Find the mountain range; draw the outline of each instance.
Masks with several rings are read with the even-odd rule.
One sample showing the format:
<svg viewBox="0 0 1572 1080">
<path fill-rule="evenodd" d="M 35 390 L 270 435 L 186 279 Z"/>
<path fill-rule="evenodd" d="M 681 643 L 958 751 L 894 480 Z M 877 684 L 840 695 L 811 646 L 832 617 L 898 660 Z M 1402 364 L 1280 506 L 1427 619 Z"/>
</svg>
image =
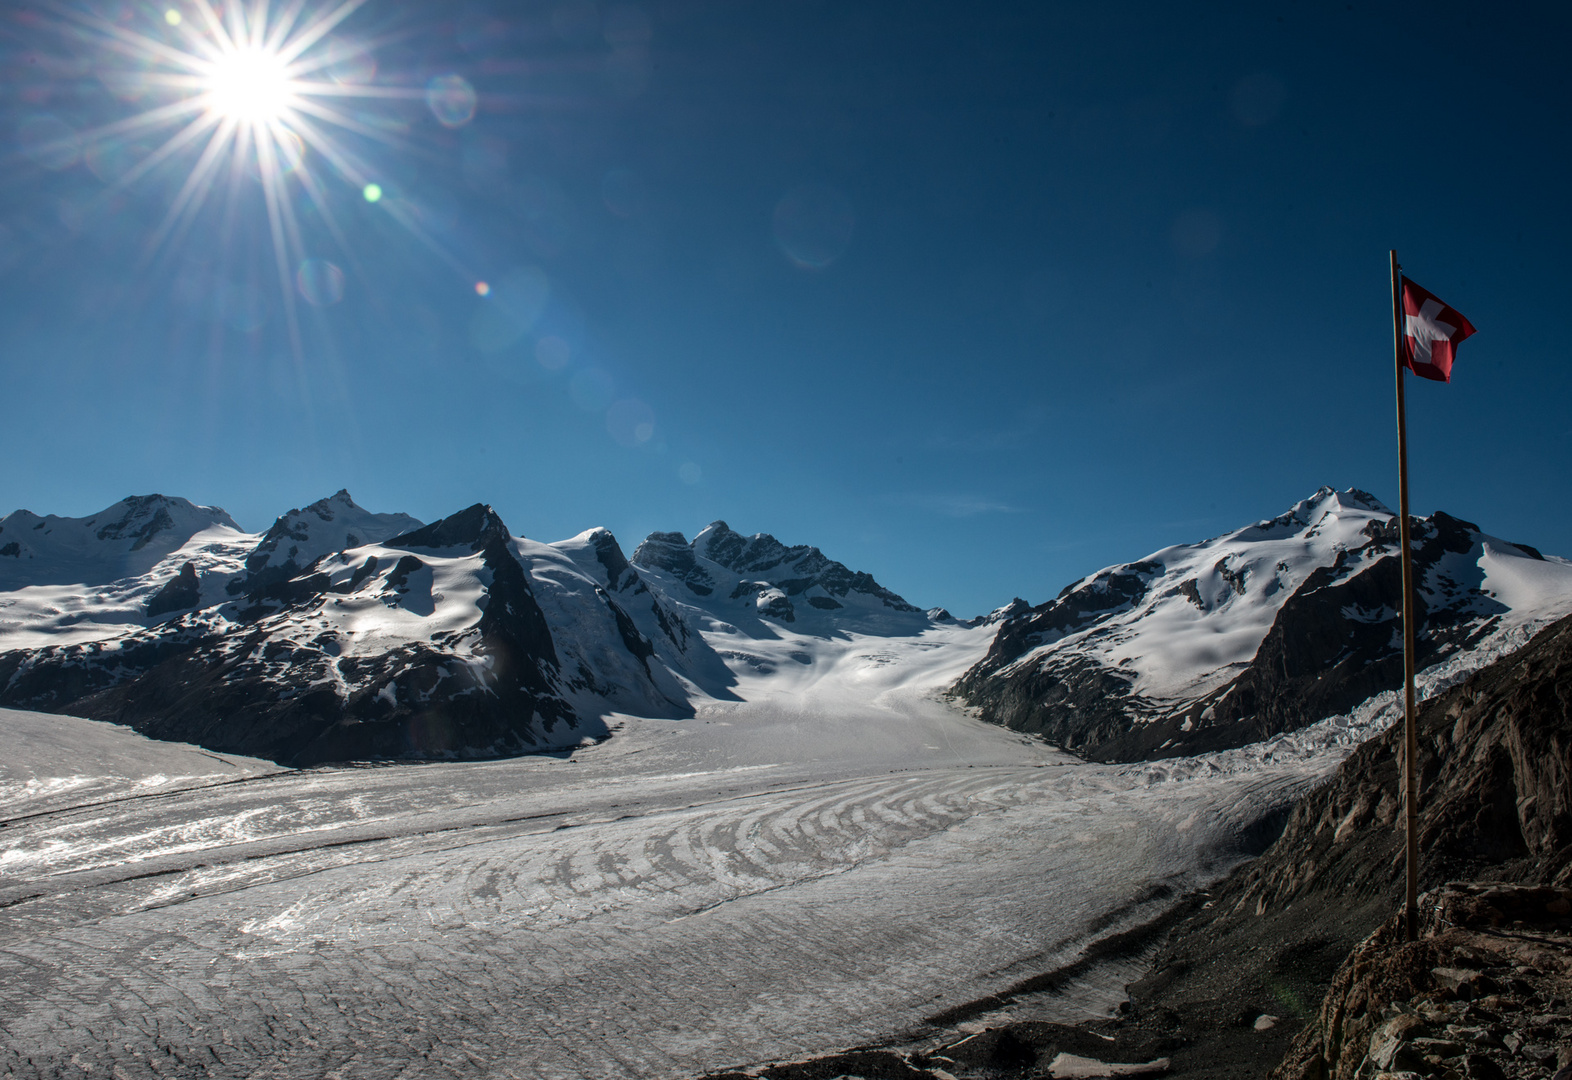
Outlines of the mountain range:
<svg viewBox="0 0 1572 1080">
<path fill-rule="evenodd" d="M 652 532 L 629 556 L 605 528 L 549 544 L 514 535 L 490 507 L 477 504 L 433 523 L 360 508 L 345 491 L 280 516 L 263 534 L 245 534 L 223 510 L 159 495 L 131 497 L 90 518 L 41 517 L 20 509 L 0 520 L 0 705 L 111 719 L 151 735 L 298 765 L 370 758 L 483 758 L 571 746 L 608 737 L 619 714 L 680 719 L 753 690 L 781 655 L 801 665 L 792 688 L 843 661 L 828 643 L 867 642 L 858 662 L 886 663 L 879 640 L 919 640 L 935 671 L 966 671 L 939 687 L 989 720 L 1035 734 L 1090 758 L 1133 760 L 1243 744 L 1344 711 L 1401 681 L 1395 516 L 1369 494 L 1323 488 L 1285 513 L 1199 544 L 1180 545 L 1090 574 L 1036 607 L 1021 600 L 962 623 L 940 609 L 925 611 L 817 550 L 713 523 L 698 533 Z M 1457 656 L 1572 611 L 1572 565 L 1439 512 L 1414 524 L 1423 665 Z"/>
</svg>

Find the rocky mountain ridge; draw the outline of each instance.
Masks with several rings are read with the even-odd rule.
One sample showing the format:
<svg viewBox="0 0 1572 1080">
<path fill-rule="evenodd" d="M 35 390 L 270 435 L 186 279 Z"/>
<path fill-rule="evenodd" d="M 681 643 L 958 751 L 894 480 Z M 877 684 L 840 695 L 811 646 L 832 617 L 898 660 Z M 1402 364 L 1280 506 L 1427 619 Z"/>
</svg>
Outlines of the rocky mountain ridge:
<svg viewBox="0 0 1572 1080">
<path fill-rule="evenodd" d="M 604 738 L 606 712 L 620 708 L 650 716 L 688 716 L 693 679 L 708 680 L 724 694 L 725 669 L 636 578 L 609 533 L 560 549 L 511 536 L 496 512 L 479 504 L 427 526 L 313 559 L 293 576 L 240 571 L 235 598 L 183 613 L 115 638 L 0 654 L 0 702 L 123 722 L 147 734 L 295 764 L 372 757 L 486 757 Z M 183 568 L 154 599 L 175 591 L 188 600 L 195 574 Z"/>
<path fill-rule="evenodd" d="M 1418 944 L 1405 946 L 1393 914 L 1402 908 L 1405 871 L 1399 817 L 1401 723 L 1363 744 L 1325 784 L 1299 801 L 1272 847 L 1192 903 L 1147 979 L 1136 985 L 1132 1026 L 1151 1034 L 1179 1023 L 1187 1030 L 1226 1029 L 1229 1015 L 1288 1015 L 1282 1031 L 1293 1038 L 1275 1080 L 1338 1080 L 1420 1065 L 1422 1076 L 1550 1076 L 1557 1064 L 1533 1032 L 1510 1044 L 1502 1015 L 1542 1016 L 1546 1032 L 1572 1031 L 1572 1017 L 1557 1021 L 1544 987 L 1559 985 L 1563 1012 L 1572 969 L 1572 637 L 1572 617 L 1539 632 L 1527 645 L 1423 703 L 1417 716 L 1421 909 L 1429 928 Z M 1196 1058 L 1195 1075 L 1212 1075 L 1223 1030 Z M 1544 937 L 1535 959 L 1513 946 Z M 1387 1026 L 1400 1013 L 1420 1021 L 1398 1031 Z M 1485 1029 L 1459 1041 L 1448 1026 Z M 1408 1066 L 1391 1064 L 1405 1040 Z M 1493 936 L 1497 947 L 1480 950 L 1479 934 Z M 1231 1075 L 1259 1075 L 1266 1070 L 1240 1068 Z M 1437 1040 L 1415 1050 L 1413 1037 Z M 1485 970 L 1504 963 L 1506 977 Z"/>
<path fill-rule="evenodd" d="M 97 709 L 142 725 L 175 693 L 164 664 L 177 652 L 222 670 L 241 628 L 268 641 L 275 659 L 247 670 L 247 694 L 284 700 L 332 687 L 344 707 L 321 705 L 301 730 L 381 714 L 379 707 L 346 704 L 365 685 L 386 701 L 402 701 L 372 657 L 444 671 L 439 699 L 466 686 L 435 659 L 411 660 L 409 650 L 514 664 L 530 696 L 549 705 L 522 721 L 531 736 L 464 720 L 463 735 L 358 736 L 332 744 L 338 753 L 473 755 L 511 752 L 589 736 L 552 717 L 687 716 L 703 701 L 727 700 L 740 676 L 778 673 L 780 658 L 802 666 L 794 680 L 818 678 L 811 656 L 827 641 L 934 638 L 928 650 L 992 643 L 953 691 L 988 719 L 1041 735 L 1089 758 L 1139 760 L 1238 745 L 1342 712 L 1397 683 L 1395 524 L 1389 510 L 1365 493 L 1324 488 L 1286 513 L 1200 544 L 1180 545 L 1092 574 L 1035 608 L 1018 598 L 985 616 L 959 623 L 939 608 L 927 612 L 813 547 L 711 523 L 690 542 L 680 533 L 652 533 L 628 556 L 604 528 L 549 545 L 516 537 L 482 504 L 427 526 L 404 514 L 372 514 L 342 492 L 281 516 L 262 534 L 241 534 L 223 512 L 157 496 L 129 499 L 92 518 L 40 530 L 47 537 L 112 526 L 89 552 L 135 547 L 150 570 L 97 586 L 70 560 L 54 563 L 53 580 L 0 594 L 0 702 L 45 709 Z M 1416 524 L 1424 663 L 1472 655 L 1572 607 L 1572 564 L 1493 537 L 1439 512 Z M 497 627 L 482 623 L 493 588 L 509 589 L 508 547 L 548 633 L 516 628 L 520 652 L 473 652 Z M 183 668 L 193 710 L 232 699 Z M 294 760 L 304 747 L 293 735 L 268 742 L 258 728 L 242 742 Z M 411 689 L 435 717 L 434 684 Z M 191 711 L 176 726 L 188 736 L 202 724 Z"/>
<path fill-rule="evenodd" d="M 636 548 L 631 560 L 641 571 L 659 576 L 672 599 L 701 608 L 729 622 L 749 616 L 785 624 L 803 623 L 803 629 L 843 624 L 847 619 L 884 625 L 909 633 L 934 619 L 880 584 L 870 574 L 852 571 L 809 545 L 787 546 L 766 532 L 743 537 L 722 521 L 715 521 L 689 542 L 681 532 L 654 532 Z"/>
</svg>

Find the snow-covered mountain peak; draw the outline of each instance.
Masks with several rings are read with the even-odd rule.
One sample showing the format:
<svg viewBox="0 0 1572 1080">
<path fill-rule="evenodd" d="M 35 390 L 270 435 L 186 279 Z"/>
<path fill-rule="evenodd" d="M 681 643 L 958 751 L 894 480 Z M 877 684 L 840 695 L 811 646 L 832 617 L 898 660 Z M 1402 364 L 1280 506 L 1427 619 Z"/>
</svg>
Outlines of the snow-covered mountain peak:
<svg viewBox="0 0 1572 1080">
<path fill-rule="evenodd" d="M 1395 513 L 1373 495 L 1355 488 L 1340 491 L 1329 486 L 1322 486 L 1308 498 L 1298 502 L 1291 508 L 1275 518 L 1262 520 L 1235 535 L 1252 531 L 1269 533 L 1286 531 L 1293 532 L 1312 526 L 1328 518 L 1339 519 L 1351 515 L 1365 520 L 1372 516 L 1379 518 L 1391 518 Z"/>
<path fill-rule="evenodd" d="M 294 576 L 323 556 L 367 544 L 380 543 L 395 535 L 419 529 L 423 522 L 403 513 L 372 513 L 354 502 L 347 490 L 341 488 L 336 494 L 281 515 L 264 534 L 246 560 L 246 578 L 235 583 L 231 592 L 247 591 Z"/>
<path fill-rule="evenodd" d="M 242 530 L 222 508 L 197 505 L 183 498 L 155 494 L 128 497 L 87 518 L 71 518 L 48 515 L 42 517 L 22 509 L 0 518 L 0 591 L 45 584 L 99 584 L 146 573 L 197 534 L 214 528 L 238 535 Z"/>
<path fill-rule="evenodd" d="M 183 498 L 152 494 L 144 496 L 129 496 L 88 520 L 86 527 L 94 529 L 94 537 L 101 541 L 127 541 L 132 551 L 140 550 L 155 542 L 161 534 L 190 534 L 215 524 L 240 529 L 225 511 L 217 507 L 199 506 Z"/>
<path fill-rule="evenodd" d="M 988 656 L 957 685 L 959 693 L 1009 723 L 1049 732 L 1069 745 L 1100 754 L 1153 753 L 1214 738 L 1217 746 L 1259 737 L 1350 707 L 1401 674 L 1399 524 L 1385 504 L 1366 492 L 1323 487 L 1279 516 L 1202 542 L 1166 547 L 1136 562 L 1110 566 L 1071 584 L 1050 602 L 1006 613 Z M 1572 611 L 1572 564 L 1484 535 L 1476 526 L 1439 511 L 1412 524 L 1422 665 L 1437 662 L 1483 635 Z"/>
<path fill-rule="evenodd" d="M 745 536 L 716 520 L 686 544 L 682 533 L 652 533 L 636 550 L 631 562 L 638 570 L 666 578 L 668 595 L 677 596 L 672 586 L 685 586 L 686 600 L 728 624 L 762 619 L 775 624 L 795 624 L 806 615 L 807 624 L 827 632 L 850 625 L 847 621 L 884 627 L 880 632 L 894 632 L 891 616 L 904 623 L 931 623 L 925 614 L 863 572 L 855 572 L 809 545 L 787 546 L 766 532 Z"/>
</svg>

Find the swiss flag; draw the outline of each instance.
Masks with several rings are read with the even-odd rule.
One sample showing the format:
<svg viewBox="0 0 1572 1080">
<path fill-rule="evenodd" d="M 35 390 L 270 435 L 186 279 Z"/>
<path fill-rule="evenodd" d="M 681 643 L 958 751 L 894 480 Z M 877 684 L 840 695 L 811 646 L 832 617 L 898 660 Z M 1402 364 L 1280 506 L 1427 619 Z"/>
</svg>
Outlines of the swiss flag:
<svg viewBox="0 0 1572 1080">
<path fill-rule="evenodd" d="M 1405 277 L 1402 281 L 1402 300 L 1404 316 L 1403 360 L 1408 369 L 1418 376 L 1448 383 L 1458 344 L 1476 331 L 1471 323 L 1457 311 Z"/>
</svg>

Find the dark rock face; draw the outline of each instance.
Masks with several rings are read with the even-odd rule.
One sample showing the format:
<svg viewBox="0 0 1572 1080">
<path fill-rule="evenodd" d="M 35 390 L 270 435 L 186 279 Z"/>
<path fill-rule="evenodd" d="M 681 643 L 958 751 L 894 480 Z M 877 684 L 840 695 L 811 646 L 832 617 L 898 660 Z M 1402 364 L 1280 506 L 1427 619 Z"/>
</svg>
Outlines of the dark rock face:
<svg viewBox="0 0 1572 1080">
<path fill-rule="evenodd" d="M 826 557 L 817 548 L 805 545 L 786 546 L 771 535 L 762 533 L 745 537 L 732 530 L 721 520 L 709 526 L 694 542 L 695 549 L 711 560 L 736 573 L 765 575 L 771 583 L 793 598 L 815 585 L 834 597 L 843 598 L 853 592 L 876 597 L 887 607 L 903 612 L 920 613 L 918 609 L 882 586 L 869 574 L 850 570 L 842 564 Z"/>
<path fill-rule="evenodd" d="M 392 537 L 386 542 L 388 546 L 407 548 L 441 549 L 455 547 L 465 547 L 472 551 L 478 551 L 493 543 L 506 541 L 509 535 L 506 526 L 488 504 L 475 504 L 464 510 L 419 529 Z"/>
<path fill-rule="evenodd" d="M 604 734 L 604 724 L 580 721 L 559 690 L 562 680 L 552 635 L 524 567 L 509 545 L 506 529 L 488 507 L 474 507 L 401 538 L 408 548 L 472 546 L 490 577 L 479 621 L 466 631 L 447 631 L 370 656 L 345 655 L 345 642 L 317 613 L 350 597 L 377 598 L 391 607 L 408 606 L 413 581 L 426 564 L 412 553 L 379 574 L 376 559 L 368 559 L 336 586 L 324 571 L 262 584 L 243 600 L 183 616 L 118 640 L 0 654 L 0 701 L 9 706 L 58 711 L 126 724 L 148 735 L 299 765 L 351 759 L 426 757 L 485 757 L 527 752 L 562 723 L 589 736 Z M 194 583 L 194 567 L 181 571 Z"/>
<path fill-rule="evenodd" d="M 952 694 L 979 708 L 984 719 L 1037 734 L 1093 760 L 1130 761 L 1190 754 L 1243 745 L 1349 710 L 1377 692 L 1402 684 L 1400 573 L 1395 518 L 1369 523 L 1358 548 L 1339 550 L 1333 564 L 1321 566 L 1282 600 L 1270 629 L 1250 662 L 1224 685 L 1185 701 L 1152 701 L 1137 693 L 1130 675 L 1073 648 L 1047 652 L 1036 662 L 1027 654 L 1072 635 L 1093 631 L 1146 602 L 1165 567 L 1158 561 L 1112 567 L 1065 589 L 1053 600 L 1038 606 L 1007 609 L 989 653 L 952 688 Z M 1483 572 L 1460 557 L 1480 549 L 1481 535 L 1476 526 L 1439 512 L 1413 524 L 1419 664 L 1422 668 L 1479 642 L 1509 609 L 1484 590 Z M 1258 586 L 1224 560 L 1213 568 L 1234 596 Z M 1200 611 L 1209 610 L 1194 579 L 1186 579 L 1171 588 Z M 1262 530 L 1303 528 L 1309 521 L 1276 519 L 1255 527 Z M 1270 580 L 1259 585 L 1270 596 L 1278 584 Z"/>
<path fill-rule="evenodd" d="M 1127 674 L 1080 657 L 1070 657 L 1061 663 L 999 677 L 1003 671 L 1030 650 L 1089 624 L 1110 613 L 1125 611 L 1146 594 L 1151 581 L 1163 568 L 1145 561 L 1102 571 L 1089 580 L 1064 589 L 1054 600 L 1034 608 L 1018 598 L 995 614 L 1001 626 L 986 656 L 957 683 L 952 693 L 983 709 L 983 718 L 1016 729 L 1035 733 L 1087 757 L 1099 757 L 1102 748 L 1123 738 L 1131 728 L 1131 679 Z"/>
<path fill-rule="evenodd" d="M 693 549 L 681 532 L 656 532 L 650 534 L 635 550 L 632 560 L 634 564 L 664 571 L 676 577 L 696 595 L 706 597 L 713 593 L 715 586 L 712 576 L 697 564 Z"/>
<path fill-rule="evenodd" d="M 1494 877 L 1521 882 L 1572 886 L 1572 619 L 1564 619 L 1538 634 L 1529 645 L 1421 705 L 1419 715 L 1420 848 L 1424 851 L 1422 889 L 1465 878 Z M 1359 747 L 1327 785 L 1301 800 L 1278 843 L 1246 873 L 1237 909 L 1282 907 L 1308 896 L 1400 899 L 1403 873 L 1398 822 L 1400 724 Z"/>
<path fill-rule="evenodd" d="M 632 568 L 613 534 L 604 529 L 596 529 L 592 535 L 592 541 L 597 559 L 605 570 L 609 590 L 613 592 L 621 591 L 625 586 L 633 583 L 636 573 Z"/>
<path fill-rule="evenodd" d="M 200 603 L 200 586 L 194 562 L 187 561 L 182 567 L 178 575 L 166 583 L 148 602 L 146 612 L 149 618 L 155 618 L 166 613 L 194 608 Z"/>
<path fill-rule="evenodd" d="M 158 494 L 147 496 L 130 496 L 122 502 L 126 510 L 120 518 L 99 527 L 95 535 L 100 540 L 114 540 L 129 539 L 133 541 L 130 550 L 137 551 L 145 547 L 160 533 L 173 529 L 174 524 L 164 497 Z"/>
</svg>

